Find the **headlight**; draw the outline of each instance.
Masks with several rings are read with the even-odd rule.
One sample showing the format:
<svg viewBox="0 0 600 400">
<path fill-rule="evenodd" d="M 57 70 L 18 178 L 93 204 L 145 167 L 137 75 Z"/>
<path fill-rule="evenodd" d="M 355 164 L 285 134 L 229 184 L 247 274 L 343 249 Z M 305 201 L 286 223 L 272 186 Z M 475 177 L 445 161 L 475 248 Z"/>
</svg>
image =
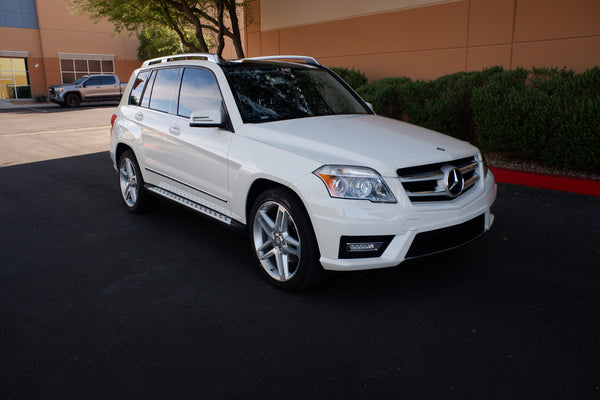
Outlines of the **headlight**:
<svg viewBox="0 0 600 400">
<path fill-rule="evenodd" d="M 59 88 L 55 88 L 55 92 L 59 92 L 59 93 L 64 91 L 64 87 L 57 87 Z"/>
<path fill-rule="evenodd" d="M 368 200 L 374 202 L 385 202 L 394 203 L 397 201 L 379 174 L 374 170 L 370 168 L 362 167 L 326 165 L 312 172 L 319 177 L 325 184 L 331 197 L 338 198 Z"/>
<path fill-rule="evenodd" d="M 488 166 L 485 156 L 482 151 L 481 153 L 480 151 L 481 156 L 482 166 L 483 166 L 484 178 L 486 177 L 489 169 Z"/>
</svg>

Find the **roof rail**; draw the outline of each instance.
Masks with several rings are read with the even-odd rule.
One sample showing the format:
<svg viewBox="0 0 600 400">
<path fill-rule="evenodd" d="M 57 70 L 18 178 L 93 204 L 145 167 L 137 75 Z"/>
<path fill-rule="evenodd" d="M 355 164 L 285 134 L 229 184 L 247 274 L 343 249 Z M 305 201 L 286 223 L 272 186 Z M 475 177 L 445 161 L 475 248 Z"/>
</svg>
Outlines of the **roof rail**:
<svg viewBox="0 0 600 400">
<path fill-rule="evenodd" d="M 258 57 L 246 58 L 240 61 L 251 60 L 301 60 L 305 62 L 310 65 L 321 66 L 315 58 L 307 56 L 291 55 L 277 55 L 275 56 L 264 56 Z"/>
<path fill-rule="evenodd" d="M 173 61 L 181 60 L 203 60 L 210 61 L 216 63 L 220 63 L 220 58 L 216 54 L 208 53 L 188 53 L 184 54 L 180 54 L 161 57 L 148 60 L 143 63 L 142 66 L 145 66 Z"/>
</svg>

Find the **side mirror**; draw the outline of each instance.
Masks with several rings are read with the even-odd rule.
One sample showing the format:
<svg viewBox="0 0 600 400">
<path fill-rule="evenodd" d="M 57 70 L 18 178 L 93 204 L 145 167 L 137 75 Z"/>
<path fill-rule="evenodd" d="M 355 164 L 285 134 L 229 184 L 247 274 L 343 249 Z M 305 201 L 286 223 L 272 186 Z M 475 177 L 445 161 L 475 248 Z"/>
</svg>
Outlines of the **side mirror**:
<svg viewBox="0 0 600 400">
<path fill-rule="evenodd" d="M 196 111 L 192 112 L 190 118 L 190 127 L 225 127 L 222 111 L 218 109 L 206 109 L 208 110 Z"/>
</svg>

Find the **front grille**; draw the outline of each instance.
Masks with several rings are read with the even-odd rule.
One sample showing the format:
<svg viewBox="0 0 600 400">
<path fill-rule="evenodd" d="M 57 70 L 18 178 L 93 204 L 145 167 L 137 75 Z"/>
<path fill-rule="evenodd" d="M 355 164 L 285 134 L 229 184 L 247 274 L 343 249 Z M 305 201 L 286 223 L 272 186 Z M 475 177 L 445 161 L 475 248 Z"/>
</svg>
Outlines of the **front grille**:
<svg viewBox="0 0 600 400">
<path fill-rule="evenodd" d="M 485 232 L 485 214 L 482 215 L 461 224 L 435 230 L 424 232 L 417 234 L 405 258 L 414 258 L 436 253 L 458 247 L 467 243 L 477 238 Z"/>
<path fill-rule="evenodd" d="M 49 92 L 50 96 L 54 96 L 55 94 L 55 89 L 53 88 L 49 88 Z"/>
<path fill-rule="evenodd" d="M 401 183 L 411 201 L 415 202 L 438 201 L 448 201 L 462 195 L 472 189 L 481 177 L 477 172 L 479 164 L 475 157 L 468 157 L 452 161 L 398 169 L 397 172 Z M 463 185 L 461 190 L 452 186 L 456 177 L 448 177 L 453 174 L 455 169 L 459 171 L 462 178 Z M 449 186 L 448 180 L 451 181 Z"/>
</svg>

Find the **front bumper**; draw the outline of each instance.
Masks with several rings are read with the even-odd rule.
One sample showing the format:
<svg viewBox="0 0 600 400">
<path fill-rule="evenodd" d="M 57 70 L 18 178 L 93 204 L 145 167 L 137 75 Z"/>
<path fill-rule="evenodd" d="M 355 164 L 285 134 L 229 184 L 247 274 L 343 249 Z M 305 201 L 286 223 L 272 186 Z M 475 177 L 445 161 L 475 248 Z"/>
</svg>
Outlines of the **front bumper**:
<svg viewBox="0 0 600 400">
<path fill-rule="evenodd" d="M 321 253 L 320 261 L 325 269 L 343 271 L 372 269 L 395 266 L 408 259 L 457 247 L 479 236 L 489 230 L 493 223 L 494 217 L 489 210 L 497 195 L 497 188 L 491 171 L 484 181 L 479 183 L 479 188 L 452 201 L 442 203 L 414 204 L 405 196 L 399 185 L 387 182 L 395 193 L 398 203 L 388 204 L 327 198 L 319 201 L 312 199 L 307 204 L 311 204 L 309 211 Z M 391 237 L 389 243 L 381 255 L 367 258 L 341 258 L 341 237 L 368 237 L 381 237 Z M 342 209 L 340 201 L 345 201 Z"/>
<path fill-rule="evenodd" d="M 58 103 L 63 103 L 64 101 L 64 91 L 60 91 L 56 90 L 52 87 L 50 87 L 49 90 L 49 99 L 51 102 Z"/>
</svg>

